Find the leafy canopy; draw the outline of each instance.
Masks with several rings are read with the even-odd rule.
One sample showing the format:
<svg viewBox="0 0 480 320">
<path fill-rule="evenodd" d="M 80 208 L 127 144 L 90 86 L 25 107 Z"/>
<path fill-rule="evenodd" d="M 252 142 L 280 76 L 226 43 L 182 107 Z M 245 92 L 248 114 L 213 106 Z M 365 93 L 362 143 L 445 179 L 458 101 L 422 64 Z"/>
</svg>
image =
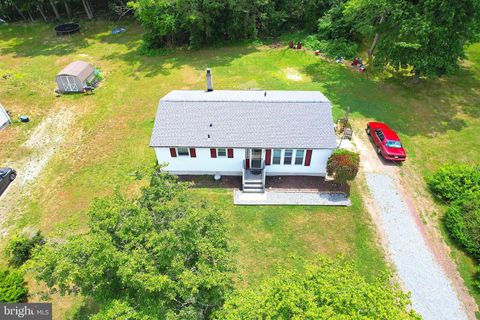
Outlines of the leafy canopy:
<svg viewBox="0 0 480 320">
<path fill-rule="evenodd" d="M 24 279 L 22 273 L 18 270 L 11 269 L 7 268 L 0 268 L 0 302 L 16 303 L 24 301 L 26 298 L 28 291 L 24 284 Z"/>
<path fill-rule="evenodd" d="M 143 189 L 141 197 L 133 201 L 125 198 L 117 192 L 114 196 L 94 201 L 90 213 L 89 233 L 72 237 L 65 242 L 47 244 L 35 253 L 34 266 L 38 279 L 44 281 L 50 287 L 58 287 L 63 294 L 78 292 L 93 299 L 103 307 L 101 313 L 115 319 L 116 310 L 121 307 L 123 314 L 136 314 L 132 319 L 145 319 L 149 317 L 167 319 L 204 319 L 222 304 L 224 295 L 231 290 L 231 274 L 232 270 L 231 251 L 228 243 L 225 220 L 222 213 L 206 204 L 188 198 L 186 184 L 178 182 L 176 178 L 165 173 L 156 173 L 152 178 L 150 186 Z"/>
<path fill-rule="evenodd" d="M 408 296 L 401 291 L 398 287 L 391 284 L 391 279 L 386 275 L 379 277 L 372 282 L 367 282 L 355 269 L 352 263 L 341 260 L 332 260 L 325 258 L 320 258 L 319 260 L 306 266 L 304 272 L 297 272 L 289 270 L 282 270 L 275 276 L 266 280 L 259 286 L 242 290 L 229 296 L 226 301 L 223 309 L 216 314 L 216 319 L 228 320 L 247 319 L 358 319 L 364 320 L 371 319 L 421 319 L 414 311 L 406 311 L 410 304 Z"/>
<path fill-rule="evenodd" d="M 458 60 L 464 57 L 464 49 L 466 45 L 478 39 L 478 34 L 480 23 L 480 0 L 435 0 L 413 1 L 399 1 L 389 0 L 389 9 L 384 23 L 378 27 L 382 34 L 382 38 L 378 45 L 377 53 L 375 59 L 376 64 L 384 66 L 389 65 L 397 69 L 402 68 L 412 67 L 417 77 L 421 74 L 430 77 L 439 76 L 450 73 L 458 69 Z"/>
</svg>

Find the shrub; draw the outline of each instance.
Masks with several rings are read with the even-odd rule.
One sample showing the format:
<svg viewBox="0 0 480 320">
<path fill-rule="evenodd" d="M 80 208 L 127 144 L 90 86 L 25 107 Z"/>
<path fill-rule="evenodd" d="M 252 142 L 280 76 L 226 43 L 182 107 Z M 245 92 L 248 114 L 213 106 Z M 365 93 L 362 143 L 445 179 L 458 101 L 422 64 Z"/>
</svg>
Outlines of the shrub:
<svg viewBox="0 0 480 320">
<path fill-rule="evenodd" d="M 24 285 L 24 281 L 23 276 L 20 271 L 6 268 L 2 268 L 4 269 L 0 269 L 0 302 L 4 302 L 15 303 L 25 301 L 28 291 Z"/>
<path fill-rule="evenodd" d="M 306 37 L 305 37 L 302 42 L 304 47 L 309 49 L 314 50 L 320 49 L 321 45 L 321 42 L 316 35 L 310 35 Z"/>
<path fill-rule="evenodd" d="M 331 155 L 327 162 L 327 171 L 328 175 L 333 176 L 338 183 L 342 184 L 355 178 L 358 172 L 359 168 L 359 162 L 360 162 L 358 154 L 344 149 L 338 149 Z"/>
<path fill-rule="evenodd" d="M 445 224 L 452 237 L 460 244 L 476 259 L 480 260 L 480 192 L 475 194 L 473 193 L 452 203 L 445 216 Z"/>
<path fill-rule="evenodd" d="M 427 184 L 436 197 L 447 202 L 451 202 L 458 199 L 468 196 L 470 194 L 480 192 L 480 166 L 472 166 L 460 164 L 450 164 L 442 167 L 435 173 L 427 179 Z"/>
<path fill-rule="evenodd" d="M 328 56 L 336 58 L 337 57 L 342 57 L 348 59 L 354 58 L 358 50 L 358 46 L 356 43 L 342 39 L 336 39 L 334 40 L 324 40 L 320 41 L 320 45 L 319 50 L 327 54 Z"/>
<path fill-rule="evenodd" d="M 30 238 L 23 236 L 14 236 L 10 241 L 7 247 L 6 251 L 9 258 L 9 263 L 14 266 L 18 267 L 25 263 L 31 256 L 32 250 L 35 246 L 44 244 L 44 239 L 42 235 L 38 232 L 34 237 Z"/>
</svg>

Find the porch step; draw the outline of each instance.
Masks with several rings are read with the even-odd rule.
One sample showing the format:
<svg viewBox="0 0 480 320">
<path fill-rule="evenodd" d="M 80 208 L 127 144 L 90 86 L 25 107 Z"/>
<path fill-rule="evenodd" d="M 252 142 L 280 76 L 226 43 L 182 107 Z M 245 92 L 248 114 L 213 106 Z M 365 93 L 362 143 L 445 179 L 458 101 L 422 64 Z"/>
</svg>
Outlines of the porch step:
<svg viewBox="0 0 480 320">
<path fill-rule="evenodd" d="M 264 193 L 264 189 L 262 188 L 246 188 L 244 187 L 242 191 L 245 193 Z"/>
<path fill-rule="evenodd" d="M 250 180 L 244 180 L 243 183 L 246 184 L 262 184 L 262 179 L 254 179 Z"/>
<path fill-rule="evenodd" d="M 253 192 L 262 193 L 264 192 L 264 188 L 261 182 L 259 183 L 257 183 L 243 184 L 243 191 L 246 192 Z"/>
</svg>

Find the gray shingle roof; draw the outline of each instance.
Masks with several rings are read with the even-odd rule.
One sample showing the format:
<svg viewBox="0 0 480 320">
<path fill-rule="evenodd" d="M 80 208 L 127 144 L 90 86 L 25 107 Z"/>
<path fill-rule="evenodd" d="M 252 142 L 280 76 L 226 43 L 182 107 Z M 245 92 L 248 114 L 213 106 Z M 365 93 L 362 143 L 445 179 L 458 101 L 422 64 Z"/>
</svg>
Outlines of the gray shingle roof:
<svg viewBox="0 0 480 320">
<path fill-rule="evenodd" d="M 266 97 L 264 91 L 173 91 L 160 100 L 150 145 L 154 147 L 221 147 L 244 148 L 252 147 L 265 148 L 335 148 L 336 144 L 330 103 L 327 98 L 319 92 L 311 91 L 267 91 Z"/>
<path fill-rule="evenodd" d="M 86 62 L 82 61 L 76 61 L 71 63 L 58 73 L 57 76 L 66 75 L 75 76 L 79 78 L 82 82 L 86 80 L 94 71 L 94 69 L 92 65 Z"/>
</svg>

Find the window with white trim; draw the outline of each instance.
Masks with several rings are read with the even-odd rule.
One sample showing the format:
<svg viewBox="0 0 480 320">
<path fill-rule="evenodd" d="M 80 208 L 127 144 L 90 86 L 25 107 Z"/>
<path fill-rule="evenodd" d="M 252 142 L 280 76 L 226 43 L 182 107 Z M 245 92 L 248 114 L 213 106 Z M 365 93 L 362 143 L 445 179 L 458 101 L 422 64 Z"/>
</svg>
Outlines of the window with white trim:
<svg viewBox="0 0 480 320">
<path fill-rule="evenodd" d="M 291 149 L 285 149 L 284 153 L 283 164 L 286 165 L 291 165 L 292 163 L 293 150 Z"/>
<path fill-rule="evenodd" d="M 177 148 L 177 155 L 180 156 L 190 156 L 189 152 L 189 148 L 185 148 L 181 147 L 183 148 Z"/>
<path fill-rule="evenodd" d="M 281 164 L 282 149 L 274 149 L 273 152 L 272 163 L 273 165 L 277 165 Z"/>
<path fill-rule="evenodd" d="M 226 148 L 217 148 L 217 157 L 226 157 L 227 155 L 227 153 Z"/>
<path fill-rule="evenodd" d="M 303 165 L 304 162 L 305 150 L 301 149 L 297 149 L 295 155 L 295 165 Z"/>
</svg>

